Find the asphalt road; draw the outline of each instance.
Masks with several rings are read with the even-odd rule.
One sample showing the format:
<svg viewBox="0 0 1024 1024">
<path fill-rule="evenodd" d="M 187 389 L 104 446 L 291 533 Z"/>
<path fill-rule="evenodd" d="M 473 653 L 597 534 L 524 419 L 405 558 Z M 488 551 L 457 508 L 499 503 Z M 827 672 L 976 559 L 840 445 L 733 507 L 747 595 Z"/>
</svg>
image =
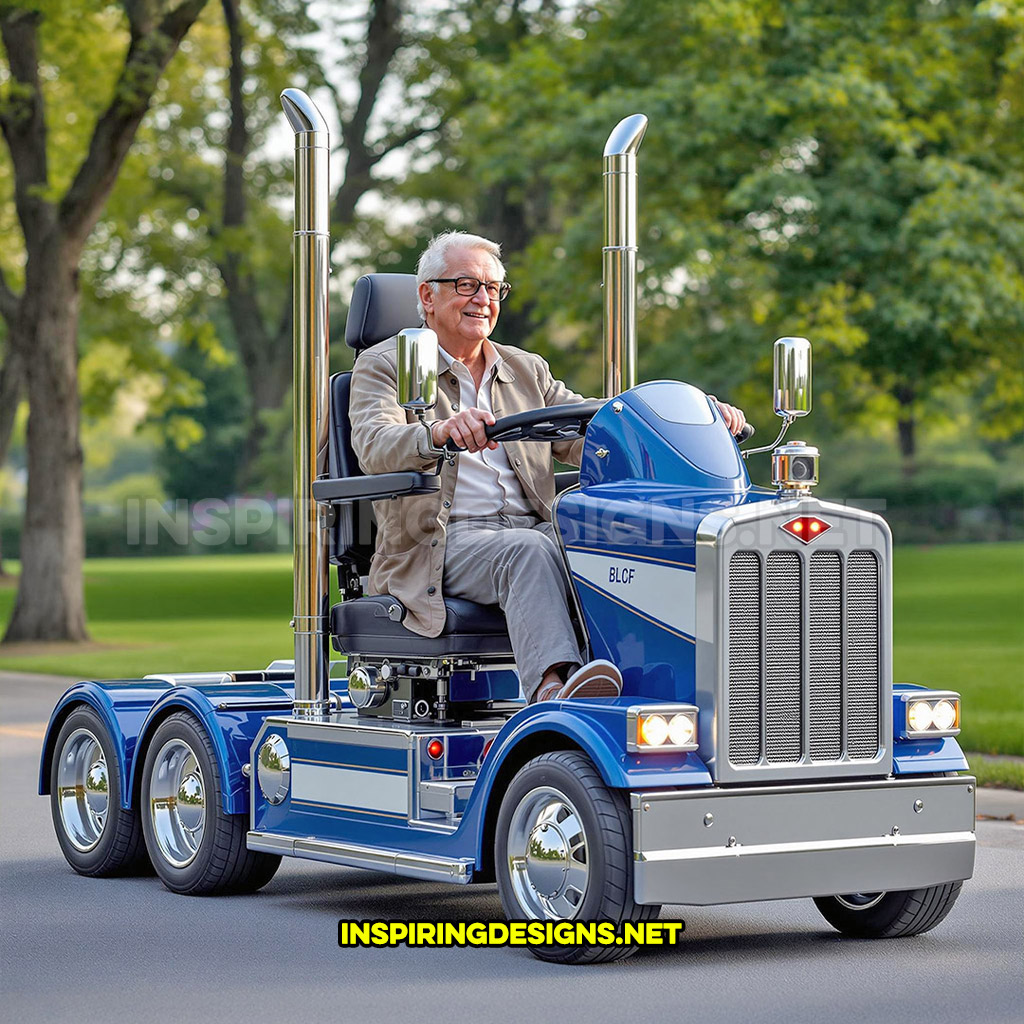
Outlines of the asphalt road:
<svg viewBox="0 0 1024 1024">
<path fill-rule="evenodd" d="M 502 920 L 494 886 L 445 886 L 299 861 L 285 861 L 274 880 L 256 896 L 205 899 L 174 896 L 154 878 L 96 880 L 80 877 L 67 866 L 54 839 L 47 800 L 35 794 L 42 725 L 66 681 L 0 674 L 0 935 L 2 1016 L 10 1021 L 195 1021 L 382 1020 L 588 1021 L 649 1020 L 708 1022 L 786 1021 L 1017 1022 L 1023 1018 L 1022 927 L 1024 915 L 1024 824 L 981 819 L 976 871 L 946 922 L 922 937 L 874 942 L 843 939 L 824 923 L 809 899 L 709 908 L 664 908 L 661 918 L 686 921 L 685 937 L 676 948 L 647 949 L 626 962 L 595 968 L 567 968 L 543 964 L 521 949 L 338 949 L 338 919 Z"/>
</svg>

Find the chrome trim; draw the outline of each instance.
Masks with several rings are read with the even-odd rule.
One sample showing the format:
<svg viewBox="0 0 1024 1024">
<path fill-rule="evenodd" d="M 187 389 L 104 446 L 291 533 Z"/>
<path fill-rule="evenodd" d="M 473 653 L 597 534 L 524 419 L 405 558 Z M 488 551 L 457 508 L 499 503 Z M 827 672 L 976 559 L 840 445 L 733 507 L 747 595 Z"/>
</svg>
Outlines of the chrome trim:
<svg viewBox="0 0 1024 1024">
<path fill-rule="evenodd" d="M 475 864 L 471 859 L 436 857 L 399 850 L 288 836 L 258 831 L 248 831 L 246 841 L 247 849 L 319 861 L 342 866 L 365 868 L 418 879 L 466 884 L 471 880 Z"/>
<path fill-rule="evenodd" d="M 797 418 L 808 415 L 812 408 L 812 373 L 811 344 L 807 339 L 799 337 L 784 337 L 776 340 L 773 347 L 773 404 L 776 415 L 788 418 Z"/>
<path fill-rule="evenodd" d="M 63 833 L 71 845 L 81 853 L 87 853 L 95 848 L 102 837 L 108 818 L 110 793 L 108 769 L 102 747 L 97 737 L 88 729 L 78 728 L 69 736 L 57 756 L 57 798 Z"/>
<path fill-rule="evenodd" d="M 145 675 L 142 680 L 149 681 L 164 682 L 172 686 L 184 686 L 217 684 L 230 682 L 230 673 L 225 671 L 209 672 L 177 673 L 154 673 Z"/>
<path fill-rule="evenodd" d="M 710 514 L 698 525 L 696 545 L 696 666 L 698 707 L 714 713 L 699 715 L 699 752 L 716 782 L 778 781 L 812 777 L 841 777 L 890 774 L 892 767 L 892 683 L 891 534 L 884 520 L 870 512 L 804 497 L 786 501 L 760 502 L 737 506 Z M 729 714 L 729 615 L 728 572 L 733 553 L 750 550 L 762 557 L 774 551 L 792 552 L 806 564 L 821 544 L 820 550 L 838 551 L 844 561 L 854 551 L 869 550 L 877 557 L 880 594 L 878 612 L 879 745 L 876 757 L 852 759 L 845 754 L 838 760 L 810 760 L 805 721 L 801 746 L 804 753 L 800 761 L 736 766 L 728 760 Z M 809 552 L 798 539 L 776 529 L 777 524 L 800 514 L 824 517 L 832 524 L 827 543 L 821 540 Z M 809 708 L 808 639 L 806 630 L 802 639 L 802 708 Z M 808 572 L 802 568 L 802 606 L 808 607 Z M 844 721 L 847 686 L 844 645 L 842 697 Z"/>
<path fill-rule="evenodd" d="M 837 895 L 834 897 L 838 903 L 848 909 L 856 911 L 868 910 L 878 905 L 886 895 L 885 891 L 876 893 L 860 893 L 841 895 Z"/>
<path fill-rule="evenodd" d="M 744 449 L 741 453 L 744 459 L 752 455 L 772 450 L 780 443 L 788 430 L 797 418 L 807 415 L 811 410 L 811 345 L 807 339 L 796 337 L 784 337 L 776 340 L 773 347 L 773 399 L 774 411 L 783 421 L 778 435 L 773 442 L 765 446 Z"/>
<path fill-rule="evenodd" d="M 704 849 L 675 849 L 663 850 L 648 854 L 638 854 L 637 859 L 646 862 L 666 860 L 693 860 L 713 858 L 731 858 L 769 854 L 808 852 L 824 852 L 848 849 L 868 849 L 874 847 L 925 846 L 955 842 L 975 842 L 973 830 L 948 833 L 920 834 L 908 838 L 899 834 L 824 841 L 813 841 L 752 845 L 746 846 L 741 843 L 727 843 L 724 848 Z"/>
<path fill-rule="evenodd" d="M 590 881 L 587 837 L 582 817 L 570 799 L 559 790 L 546 785 L 526 793 L 513 812 L 508 828 L 508 866 L 512 892 L 519 907 L 530 920 L 569 920 L 575 918 L 585 899 Z"/>
<path fill-rule="evenodd" d="M 910 705 L 922 700 L 934 705 L 943 700 L 955 702 L 958 722 L 962 713 L 962 699 L 960 693 L 953 691 L 921 690 L 923 691 L 901 691 L 896 694 L 903 706 L 904 721 L 899 735 L 909 739 L 926 738 L 953 737 L 959 735 L 961 731 L 959 727 L 949 730 L 911 730 L 909 723 L 909 709 Z"/>
<path fill-rule="evenodd" d="M 205 783 L 201 767 L 194 751 L 185 740 L 174 738 L 166 742 L 157 753 L 149 782 L 150 803 L 146 811 L 149 815 L 159 853 L 167 863 L 177 868 L 187 867 L 197 856 L 205 834 L 206 816 Z"/>
<path fill-rule="evenodd" d="M 388 694 L 388 685 L 383 676 L 383 670 L 379 673 L 374 666 L 359 666 L 349 673 L 348 680 L 348 690 L 349 700 L 355 708 L 374 708 L 383 704 Z"/>
<path fill-rule="evenodd" d="M 603 284 L 604 300 L 604 397 L 610 398 L 635 385 L 637 364 L 636 343 L 636 275 L 637 253 L 637 182 L 636 157 L 649 121 L 643 114 L 633 114 L 619 122 L 608 137 L 603 157 L 604 207 Z"/>
<path fill-rule="evenodd" d="M 908 889 L 967 878 L 973 873 L 975 849 L 974 821 L 975 807 L 974 779 L 966 777 L 933 777 L 786 786 L 716 787 L 669 791 L 632 792 L 635 897 L 638 903 L 678 903 L 698 905 Z"/>
<path fill-rule="evenodd" d="M 646 704 L 644 705 L 632 705 L 626 709 L 626 747 L 628 752 L 649 754 L 689 752 L 698 750 L 699 710 L 695 705 L 687 704 Z M 656 746 L 642 745 L 634 738 L 637 734 L 638 720 L 641 714 L 646 715 L 660 714 L 668 720 L 679 713 L 692 716 L 694 723 L 694 738 L 692 742 L 681 745 L 667 743 Z"/>
<path fill-rule="evenodd" d="M 415 412 L 420 418 L 436 405 L 438 373 L 438 339 L 436 333 L 428 328 L 409 327 L 397 334 L 397 387 L 399 404 L 404 408 Z"/>
<path fill-rule="evenodd" d="M 287 797 L 291 783 L 291 759 L 286 742 L 280 735 L 274 733 L 266 737 L 259 749 L 257 760 L 257 774 L 259 785 L 269 803 L 275 805 L 281 803 Z"/>
<path fill-rule="evenodd" d="M 329 712 L 329 652 L 327 622 L 329 587 L 328 532 L 320 526 L 316 503 L 311 498 L 312 481 L 327 472 L 329 343 L 328 285 L 330 268 L 329 195 L 330 137 L 325 119 L 308 95 L 298 89 L 286 89 L 280 99 L 295 136 L 295 215 L 293 249 L 293 433 L 294 477 L 293 500 L 295 691 L 295 714 L 316 718 Z"/>
<path fill-rule="evenodd" d="M 819 481 L 819 449 L 802 441 L 790 441 L 774 450 L 772 454 L 772 484 L 779 489 L 779 497 L 790 497 L 799 495 L 810 494 L 810 488 L 817 485 Z M 802 480 L 795 479 L 792 475 L 793 459 L 811 459 L 813 473 L 809 478 Z"/>
</svg>

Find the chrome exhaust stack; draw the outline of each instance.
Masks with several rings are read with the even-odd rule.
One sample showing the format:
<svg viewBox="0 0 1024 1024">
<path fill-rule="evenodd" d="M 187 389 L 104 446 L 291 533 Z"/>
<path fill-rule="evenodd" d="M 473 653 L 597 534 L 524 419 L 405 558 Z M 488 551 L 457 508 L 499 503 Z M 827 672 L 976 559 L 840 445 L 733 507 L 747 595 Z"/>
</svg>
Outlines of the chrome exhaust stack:
<svg viewBox="0 0 1024 1024">
<path fill-rule="evenodd" d="M 326 121 L 309 96 L 301 90 L 287 89 L 280 96 L 284 112 L 295 134 L 295 209 L 293 262 L 293 420 L 294 437 L 293 544 L 295 671 L 294 715 L 317 718 L 329 713 L 329 636 L 326 628 L 329 596 L 328 532 L 320 526 L 316 504 L 312 498 L 312 482 L 327 472 L 329 335 L 328 298 L 330 246 L 329 219 L 329 133 Z"/>
<path fill-rule="evenodd" d="M 603 157 L 604 203 L 603 287 L 604 291 L 604 397 L 610 398 L 635 385 L 637 376 L 636 295 L 637 229 L 638 216 L 636 156 L 649 122 L 644 114 L 634 114 L 620 121 L 608 138 Z"/>
</svg>

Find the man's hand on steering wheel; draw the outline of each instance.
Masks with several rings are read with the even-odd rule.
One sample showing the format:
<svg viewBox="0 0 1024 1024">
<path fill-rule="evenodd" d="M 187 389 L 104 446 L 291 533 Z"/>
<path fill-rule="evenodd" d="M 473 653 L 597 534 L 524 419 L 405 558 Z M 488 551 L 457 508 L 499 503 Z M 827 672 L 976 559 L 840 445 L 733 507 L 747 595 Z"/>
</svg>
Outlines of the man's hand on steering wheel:
<svg viewBox="0 0 1024 1024">
<path fill-rule="evenodd" d="M 487 440 L 485 427 L 495 424 L 496 420 L 492 413 L 473 407 L 462 411 L 447 419 L 433 422 L 430 426 L 434 447 L 442 448 L 450 438 L 460 447 L 470 452 L 476 452 L 486 448 L 497 449 L 499 442 Z"/>
</svg>

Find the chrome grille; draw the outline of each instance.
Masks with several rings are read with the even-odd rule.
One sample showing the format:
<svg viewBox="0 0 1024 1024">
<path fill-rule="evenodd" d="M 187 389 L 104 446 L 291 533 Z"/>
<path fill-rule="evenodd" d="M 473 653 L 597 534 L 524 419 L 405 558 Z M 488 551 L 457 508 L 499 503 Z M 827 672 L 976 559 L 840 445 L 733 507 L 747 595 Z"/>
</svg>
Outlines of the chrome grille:
<svg viewBox="0 0 1024 1024">
<path fill-rule="evenodd" d="M 880 575 L 878 558 L 873 551 L 859 550 L 846 554 L 832 550 L 811 552 L 742 550 L 733 554 L 729 563 L 728 679 L 728 757 L 731 764 L 765 767 L 876 758 L 880 731 Z"/>
<path fill-rule="evenodd" d="M 773 763 L 799 761 L 801 750 L 802 716 L 801 701 L 802 682 L 801 631 L 792 627 L 801 618 L 801 571 L 799 555 L 794 552 L 772 552 L 767 557 L 764 674 L 765 744 L 767 760 Z"/>
<path fill-rule="evenodd" d="M 857 712 L 850 715 L 848 723 L 848 749 L 851 757 L 874 757 L 878 746 L 878 564 L 873 552 L 856 551 L 851 554 L 848 561 L 847 584 L 847 681 L 849 706 Z"/>
<path fill-rule="evenodd" d="M 756 764 L 760 758 L 761 654 L 760 636 L 761 620 L 761 564 L 756 552 L 737 552 L 731 560 L 729 574 L 729 649 L 731 653 L 729 679 L 729 702 L 730 722 L 734 724 L 729 736 L 729 758 L 733 764 Z"/>
</svg>

